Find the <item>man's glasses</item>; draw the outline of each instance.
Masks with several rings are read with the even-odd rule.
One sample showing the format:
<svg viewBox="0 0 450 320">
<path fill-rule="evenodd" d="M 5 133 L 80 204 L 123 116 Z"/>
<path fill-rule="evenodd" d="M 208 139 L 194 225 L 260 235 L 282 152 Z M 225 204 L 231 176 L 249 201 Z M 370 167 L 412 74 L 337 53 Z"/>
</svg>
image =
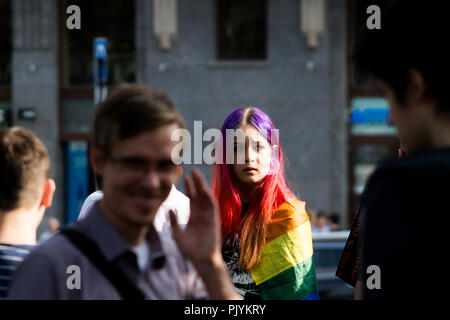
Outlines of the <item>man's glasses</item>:
<svg viewBox="0 0 450 320">
<path fill-rule="evenodd" d="M 135 157 L 116 157 L 110 156 L 106 159 L 118 165 L 123 169 L 133 173 L 139 173 L 146 174 L 151 170 L 155 171 L 158 175 L 168 175 L 176 172 L 177 165 L 173 163 L 171 159 L 153 162 L 143 158 Z"/>
</svg>

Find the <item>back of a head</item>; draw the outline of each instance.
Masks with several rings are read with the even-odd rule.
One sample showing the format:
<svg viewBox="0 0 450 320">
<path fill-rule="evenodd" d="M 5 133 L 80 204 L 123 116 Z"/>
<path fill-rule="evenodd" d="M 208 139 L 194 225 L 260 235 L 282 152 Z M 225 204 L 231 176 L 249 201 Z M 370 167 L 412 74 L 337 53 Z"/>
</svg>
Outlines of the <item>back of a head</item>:
<svg viewBox="0 0 450 320">
<path fill-rule="evenodd" d="M 0 130 L 0 212 L 6 212 L 21 207 L 25 207 L 29 208 L 37 199 L 42 191 L 43 186 L 48 176 L 50 162 L 48 152 L 41 140 L 33 133 L 25 129 L 18 127 L 13 127 Z"/>
<path fill-rule="evenodd" d="M 113 142 L 117 139 L 121 140 L 134 137 L 140 134 L 157 128 L 164 125 L 177 124 L 181 128 L 186 128 L 184 120 L 166 93 L 146 86 L 134 84 L 119 85 L 98 107 L 93 122 L 91 141 L 104 155 L 109 156 Z"/>
<path fill-rule="evenodd" d="M 450 64 L 448 60 L 449 48 L 445 43 L 445 33 L 448 29 L 447 24 L 447 1 L 399 0 L 384 1 L 387 5 L 382 7 L 381 16 L 381 29 L 375 29 L 371 30 L 365 27 L 360 32 L 360 42 L 356 44 L 355 53 L 356 68 L 366 76 L 371 76 L 386 83 L 392 88 L 398 100 L 404 102 L 406 92 L 409 82 L 409 70 L 414 69 L 418 70 L 425 80 L 427 93 L 436 103 L 438 112 L 450 113 L 450 105 L 447 94 L 448 88 L 447 81 L 442 81 L 448 77 Z"/>
<path fill-rule="evenodd" d="M 325 212 L 322 211 L 318 211 L 317 216 L 315 217 L 319 218 L 317 219 L 326 218 L 326 216 Z"/>
<path fill-rule="evenodd" d="M 328 218 L 331 223 L 338 224 L 340 223 L 340 216 L 336 213 L 331 213 Z"/>
</svg>

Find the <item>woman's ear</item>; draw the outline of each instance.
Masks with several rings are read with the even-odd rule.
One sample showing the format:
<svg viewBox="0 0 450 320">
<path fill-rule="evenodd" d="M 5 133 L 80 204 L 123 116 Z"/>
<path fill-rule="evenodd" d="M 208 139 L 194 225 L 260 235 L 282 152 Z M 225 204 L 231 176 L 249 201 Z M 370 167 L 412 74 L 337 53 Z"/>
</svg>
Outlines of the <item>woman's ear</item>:
<svg viewBox="0 0 450 320">
<path fill-rule="evenodd" d="M 41 205 L 47 207 L 47 208 L 51 206 L 54 193 L 56 189 L 55 181 L 52 179 L 47 179 L 45 182 L 44 186 L 44 190 L 41 202 Z"/>
</svg>

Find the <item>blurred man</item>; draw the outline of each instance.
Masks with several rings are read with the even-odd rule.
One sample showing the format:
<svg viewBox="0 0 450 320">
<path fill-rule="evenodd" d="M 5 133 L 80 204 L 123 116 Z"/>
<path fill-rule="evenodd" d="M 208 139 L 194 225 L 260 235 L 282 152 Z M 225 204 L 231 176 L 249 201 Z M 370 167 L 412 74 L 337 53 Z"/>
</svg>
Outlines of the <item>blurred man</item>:
<svg viewBox="0 0 450 320">
<path fill-rule="evenodd" d="M 90 162 L 96 174 L 101 177 L 103 197 L 90 208 L 85 217 L 36 248 L 22 263 L 13 278 L 9 298 L 14 299 L 199 299 L 203 298 L 222 299 L 240 298 L 235 292 L 221 255 L 217 205 L 202 175 L 197 170 L 185 179 L 187 195 L 190 199 L 190 219 L 184 231 L 179 227 L 174 211 L 170 216 L 172 228 L 171 234 L 157 232 L 153 223 L 158 209 L 166 199 L 180 172 L 179 168 L 172 160 L 172 150 L 178 142 L 170 140 L 173 130 L 185 127 L 184 121 L 167 95 L 161 91 L 137 85 L 128 85 L 117 88 L 97 109 L 93 124 L 90 154 Z M 39 270 L 39 277 L 34 276 Z"/>
<path fill-rule="evenodd" d="M 318 213 L 317 210 L 313 209 L 310 209 L 309 211 L 309 215 L 311 227 L 311 231 L 314 232 L 318 231 L 317 230 L 317 217 Z"/>
<path fill-rule="evenodd" d="M 446 2 L 409 1 L 396 1 L 390 12 L 384 12 L 381 30 L 366 30 L 362 42 L 358 45 L 356 53 L 356 64 L 361 71 L 375 79 L 386 95 L 390 106 L 390 121 L 395 124 L 398 134 L 408 153 L 403 159 L 384 162 L 370 178 L 361 207 L 362 226 L 361 249 L 361 261 L 356 296 L 365 299 L 432 299 L 449 297 L 448 287 L 450 283 L 448 275 L 450 244 L 448 239 L 450 180 L 450 107 L 447 79 L 450 73 L 448 58 L 449 49 L 436 30 L 447 30 L 447 9 Z"/>
<path fill-rule="evenodd" d="M 59 220 L 53 217 L 51 218 L 49 218 L 47 224 L 47 230 L 45 231 L 40 235 L 38 243 L 41 243 L 45 241 L 55 234 L 59 230 L 60 226 Z"/>
<path fill-rule="evenodd" d="M 327 223 L 327 218 L 326 214 L 322 211 L 319 211 L 317 215 L 317 222 L 315 230 L 315 232 L 329 232 L 330 230 L 330 228 L 328 224 Z"/>
<path fill-rule="evenodd" d="M 50 162 L 47 150 L 39 138 L 30 131 L 17 127 L 0 130 L 0 299 L 4 299 L 7 294 L 11 276 L 16 269 L 18 265 L 36 244 L 36 231 L 43 217 L 45 209 L 51 205 L 53 194 L 55 190 L 55 184 L 53 180 L 48 178 Z"/>
<path fill-rule="evenodd" d="M 336 213 L 331 213 L 328 218 L 328 221 L 327 221 L 329 228 L 330 231 L 339 231 L 340 229 L 340 216 Z"/>
</svg>

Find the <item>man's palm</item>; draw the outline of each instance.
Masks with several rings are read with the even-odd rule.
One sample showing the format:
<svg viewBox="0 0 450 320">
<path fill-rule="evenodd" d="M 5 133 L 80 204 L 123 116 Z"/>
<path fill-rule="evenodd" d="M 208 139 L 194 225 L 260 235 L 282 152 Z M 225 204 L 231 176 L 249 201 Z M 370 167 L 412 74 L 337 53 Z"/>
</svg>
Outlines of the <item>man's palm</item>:
<svg viewBox="0 0 450 320">
<path fill-rule="evenodd" d="M 184 256 L 194 262 L 212 261 L 220 251 L 220 239 L 218 217 L 218 207 L 216 201 L 206 183 L 204 178 L 198 170 L 193 170 L 192 175 L 185 178 L 186 193 L 190 200 L 190 218 L 185 230 L 181 230 L 178 226 L 174 213 L 172 211 L 170 214 L 174 237 L 180 250 Z"/>
</svg>

